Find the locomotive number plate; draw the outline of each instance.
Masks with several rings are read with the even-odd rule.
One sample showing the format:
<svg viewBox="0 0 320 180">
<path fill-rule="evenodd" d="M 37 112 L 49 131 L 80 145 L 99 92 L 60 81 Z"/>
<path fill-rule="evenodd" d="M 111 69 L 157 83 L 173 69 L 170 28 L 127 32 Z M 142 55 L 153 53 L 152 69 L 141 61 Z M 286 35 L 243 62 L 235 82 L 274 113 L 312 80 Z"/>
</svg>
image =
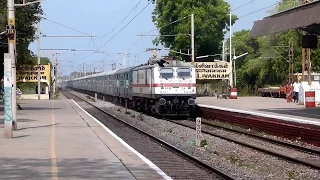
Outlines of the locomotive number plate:
<svg viewBox="0 0 320 180">
<path fill-rule="evenodd" d="M 173 83 L 173 88 L 179 88 L 179 84 L 177 83 Z"/>
</svg>

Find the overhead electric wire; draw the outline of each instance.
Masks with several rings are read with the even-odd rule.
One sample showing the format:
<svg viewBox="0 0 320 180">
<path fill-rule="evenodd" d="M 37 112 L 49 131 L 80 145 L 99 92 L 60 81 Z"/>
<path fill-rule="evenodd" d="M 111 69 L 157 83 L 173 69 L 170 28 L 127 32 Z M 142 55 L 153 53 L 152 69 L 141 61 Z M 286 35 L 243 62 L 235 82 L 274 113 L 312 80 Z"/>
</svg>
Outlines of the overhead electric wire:
<svg viewBox="0 0 320 180">
<path fill-rule="evenodd" d="M 132 48 L 142 40 L 142 37 L 136 41 L 130 48 L 126 49 L 126 51 L 128 51 Z"/>
<path fill-rule="evenodd" d="M 186 16 L 177 20 L 176 20 L 165 25 L 160 27 L 161 28 L 157 28 L 153 30 L 143 34 L 144 35 L 145 35 L 151 32 L 155 31 L 159 29 L 161 29 L 165 27 L 175 23 L 179 21 L 184 20 L 186 18 L 190 17 L 190 15 L 188 16 Z"/>
<path fill-rule="evenodd" d="M 45 17 L 41 17 L 44 19 L 59 25 L 64 27 L 75 31 L 89 36 L 93 37 L 93 36 L 84 32 L 78 30 L 70 27 L 62 24 L 49 19 Z"/>
<path fill-rule="evenodd" d="M 248 2 L 230 11 L 234 11 L 243 7 L 257 0 L 252 0 Z"/>
<path fill-rule="evenodd" d="M 242 18 L 249 15 L 253 14 L 266 9 L 276 5 L 280 3 L 278 2 L 276 3 L 271 5 L 263 8 L 250 13 L 244 15 L 239 17 L 238 19 Z"/>
<path fill-rule="evenodd" d="M 113 36 L 106 42 L 101 46 L 96 50 L 98 51 L 112 40 L 124 29 L 137 17 L 153 2 L 150 1 L 140 12 L 136 15 L 123 27 Z M 93 53 L 89 55 L 82 60 L 84 60 L 93 55 L 95 53 Z"/>
<path fill-rule="evenodd" d="M 150 31 L 143 34 L 141 35 L 146 35 L 152 32 L 163 28 L 170 25 L 185 19 L 186 18 L 191 17 L 189 16 L 191 15 L 187 16 L 184 17 L 169 23 L 165 25 Z M 127 51 L 134 47 L 134 46 L 142 40 L 142 37 L 136 41 L 131 47 L 126 50 Z"/>
<path fill-rule="evenodd" d="M 122 28 L 112 37 L 98 49 L 98 51 L 107 44 L 115 37 L 124 29 L 138 16 L 151 4 L 151 0 L 139 13 L 135 16 Z"/>
<path fill-rule="evenodd" d="M 107 33 L 99 38 L 97 39 L 100 39 L 104 37 L 105 37 L 112 32 L 122 23 L 123 23 L 124 20 L 135 10 L 142 0 L 139 0 L 139 1 L 132 9 L 118 24 L 111 30 Z"/>
</svg>

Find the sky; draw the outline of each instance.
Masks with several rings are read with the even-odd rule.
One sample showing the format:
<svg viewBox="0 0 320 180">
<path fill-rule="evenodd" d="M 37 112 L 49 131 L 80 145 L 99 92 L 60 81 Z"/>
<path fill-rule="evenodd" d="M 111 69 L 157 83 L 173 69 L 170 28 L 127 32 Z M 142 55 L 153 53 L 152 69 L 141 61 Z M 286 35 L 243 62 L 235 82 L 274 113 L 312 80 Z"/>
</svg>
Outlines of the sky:
<svg viewBox="0 0 320 180">
<path fill-rule="evenodd" d="M 49 57 L 51 61 L 57 58 L 59 66 L 59 75 L 69 75 L 74 71 L 83 71 L 83 64 L 86 70 L 96 68 L 96 71 L 110 70 L 110 64 L 114 62 L 117 63 L 116 67 L 119 68 L 123 67 L 123 55 L 118 53 L 128 54 L 126 60 L 126 66 L 131 66 L 144 63 L 152 56 L 151 52 L 145 52 L 147 48 L 155 48 L 151 41 L 156 37 L 148 36 L 140 37 L 139 35 L 152 31 L 148 35 L 157 35 L 158 32 L 152 20 L 151 15 L 154 7 L 153 3 L 148 5 L 148 0 L 143 0 L 136 6 L 139 0 L 116 0 L 112 1 L 102 0 L 87 1 L 83 0 L 46 0 L 41 3 L 43 8 L 45 17 L 40 24 L 40 30 L 42 35 L 51 36 L 85 36 L 83 37 L 42 37 L 40 41 L 40 53 L 42 57 Z M 235 9 L 249 2 L 252 2 L 232 12 L 241 18 L 232 26 L 232 33 L 244 29 L 252 29 L 253 22 L 268 15 L 266 11 L 267 9 L 256 12 L 254 12 L 274 4 L 280 0 L 225 0 L 231 5 L 231 9 Z M 28 48 L 36 54 L 38 54 L 37 47 L 39 42 L 35 41 Z M 167 55 L 168 51 L 159 51 L 159 55 Z M 120 21 L 133 9 L 132 13 L 123 21 Z M 99 49 L 97 54 L 92 52 Z M 80 50 L 80 51 L 71 51 L 71 49 Z M 92 51 L 81 51 L 82 50 L 94 50 Z M 55 50 L 57 49 L 68 49 L 66 50 Z M 97 36 L 92 38 L 88 36 Z M 157 48 L 164 48 L 160 46 Z"/>
</svg>

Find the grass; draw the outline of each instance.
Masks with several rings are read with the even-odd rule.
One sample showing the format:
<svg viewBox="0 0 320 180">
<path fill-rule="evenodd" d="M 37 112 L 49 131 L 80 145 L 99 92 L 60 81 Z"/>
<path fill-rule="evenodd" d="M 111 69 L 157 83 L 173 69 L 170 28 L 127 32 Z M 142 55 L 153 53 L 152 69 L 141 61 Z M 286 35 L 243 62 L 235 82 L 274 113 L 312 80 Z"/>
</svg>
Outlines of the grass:
<svg viewBox="0 0 320 180">
<path fill-rule="evenodd" d="M 205 139 L 204 139 L 200 141 L 200 146 L 203 147 L 207 146 L 208 144 L 207 140 Z"/>
<path fill-rule="evenodd" d="M 288 175 L 288 179 L 290 180 L 295 179 L 295 176 L 294 171 L 290 171 L 286 174 Z"/>
<path fill-rule="evenodd" d="M 97 101 L 92 97 L 88 95 L 85 97 L 87 98 L 93 102 Z"/>
<path fill-rule="evenodd" d="M 239 157 L 235 155 L 231 155 L 229 158 L 229 159 L 231 162 L 232 163 L 238 166 L 239 167 L 243 167 L 254 170 L 258 170 L 256 168 L 256 166 L 244 163 L 244 160 L 243 160 Z"/>
</svg>

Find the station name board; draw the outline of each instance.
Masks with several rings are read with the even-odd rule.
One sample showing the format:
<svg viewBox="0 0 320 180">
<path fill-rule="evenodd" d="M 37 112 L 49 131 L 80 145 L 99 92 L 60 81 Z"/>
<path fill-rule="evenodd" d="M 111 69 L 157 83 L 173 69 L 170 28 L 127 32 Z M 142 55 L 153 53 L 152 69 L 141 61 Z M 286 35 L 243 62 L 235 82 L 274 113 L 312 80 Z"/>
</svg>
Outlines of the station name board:
<svg viewBox="0 0 320 180">
<path fill-rule="evenodd" d="M 220 61 L 222 62 L 195 62 L 195 64 L 197 79 L 229 79 L 230 70 L 229 63 L 230 62 L 224 62 Z"/>
<path fill-rule="evenodd" d="M 46 65 L 40 65 L 40 67 L 39 67 L 36 65 L 27 65 L 19 67 L 17 67 L 17 82 L 38 82 L 38 67 L 40 70 L 40 78 L 41 82 L 51 83 L 50 82 L 50 64 Z"/>
</svg>

